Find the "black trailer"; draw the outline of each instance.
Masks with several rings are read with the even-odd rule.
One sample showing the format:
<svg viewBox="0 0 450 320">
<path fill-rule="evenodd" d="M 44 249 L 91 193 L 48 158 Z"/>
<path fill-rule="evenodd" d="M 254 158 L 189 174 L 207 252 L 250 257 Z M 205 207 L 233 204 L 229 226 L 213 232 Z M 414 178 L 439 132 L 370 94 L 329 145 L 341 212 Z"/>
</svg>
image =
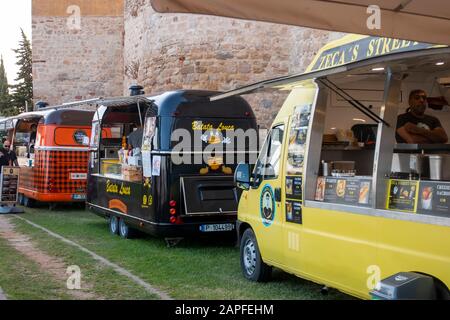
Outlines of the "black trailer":
<svg viewBox="0 0 450 320">
<path fill-rule="evenodd" d="M 254 114 L 249 104 L 240 96 L 213 102 L 208 98 L 218 92 L 182 90 L 151 97 L 140 95 L 104 100 L 100 101 L 93 121 L 88 182 L 87 207 L 94 212 L 109 219 L 111 232 L 126 238 L 136 229 L 175 242 L 183 237 L 203 235 L 234 236 L 240 193 L 233 183 L 233 175 L 238 162 L 255 160 L 258 147 L 258 130 Z"/>
</svg>

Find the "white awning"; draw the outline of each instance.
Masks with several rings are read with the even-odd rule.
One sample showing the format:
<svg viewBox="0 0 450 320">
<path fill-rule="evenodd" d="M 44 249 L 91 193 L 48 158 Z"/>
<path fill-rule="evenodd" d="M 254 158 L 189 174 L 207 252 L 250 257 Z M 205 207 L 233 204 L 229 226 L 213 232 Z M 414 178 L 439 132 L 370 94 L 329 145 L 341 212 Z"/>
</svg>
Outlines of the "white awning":
<svg viewBox="0 0 450 320">
<path fill-rule="evenodd" d="M 267 0 L 151 0 L 153 8 L 158 12 L 185 13 L 195 13 L 292 25 L 327 30 L 378 36 L 400 39 L 404 39 L 430 43 L 450 45 L 450 2 L 446 0 L 341 0 L 337 1 L 323 0 L 279 0 L 275 1 Z M 380 9 L 381 24 L 379 29 L 369 29 L 367 22 L 373 22 L 370 18 L 374 13 L 367 8 L 372 5 L 377 5 Z"/>
</svg>

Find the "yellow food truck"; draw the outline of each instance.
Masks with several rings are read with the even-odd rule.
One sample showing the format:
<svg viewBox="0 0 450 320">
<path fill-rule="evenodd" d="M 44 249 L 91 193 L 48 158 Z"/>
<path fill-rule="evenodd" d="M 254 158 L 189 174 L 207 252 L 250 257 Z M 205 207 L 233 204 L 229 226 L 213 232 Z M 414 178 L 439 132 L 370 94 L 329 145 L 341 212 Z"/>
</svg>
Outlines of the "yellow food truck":
<svg viewBox="0 0 450 320">
<path fill-rule="evenodd" d="M 240 242 L 240 259 L 244 276 L 251 281 L 267 281 L 274 266 L 298 276 L 361 298 L 386 299 L 449 299 L 450 277 L 450 145 L 442 141 L 422 140 L 416 143 L 398 143 L 397 121 L 399 114 L 408 113 L 412 98 L 428 101 L 426 115 L 436 123 L 431 129 L 420 123 L 414 124 L 432 132 L 436 127 L 450 134 L 450 47 L 377 37 L 349 35 L 323 47 L 305 73 L 260 82 L 215 96 L 212 100 L 273 88 L 291 91 L 273 123 L 252 173 L 248 164 L 239 164 L 234 181 L 244 190 L 239 205 L 237 226 Z"/>
</svg>

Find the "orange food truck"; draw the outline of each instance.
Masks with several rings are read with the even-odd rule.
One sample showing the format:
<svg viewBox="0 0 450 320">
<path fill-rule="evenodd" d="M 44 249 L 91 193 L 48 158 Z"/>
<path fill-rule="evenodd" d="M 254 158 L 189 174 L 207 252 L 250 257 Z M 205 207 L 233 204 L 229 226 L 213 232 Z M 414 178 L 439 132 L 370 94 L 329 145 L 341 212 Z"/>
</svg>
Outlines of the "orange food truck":
<svg viewBox="0 0 450 320">
<path fill-rule="evenodd" d="M 66 202 L 84 202 L 86 198 L 86 189 L 89 139 L 91 131 L 91 125 L 94 112 L 64 107 L 48 107 L 35 112 L 28 112 L 2 120 L 8 133 L 7 138 L 11 140 L 13 149 L 16 153 L 20 168 L 19 191 L 19 203 L 25 206 L 32 207 L 36 201 L 49 203 L 50 209 L 54 208 L 57 203 Z"/>
</svg>

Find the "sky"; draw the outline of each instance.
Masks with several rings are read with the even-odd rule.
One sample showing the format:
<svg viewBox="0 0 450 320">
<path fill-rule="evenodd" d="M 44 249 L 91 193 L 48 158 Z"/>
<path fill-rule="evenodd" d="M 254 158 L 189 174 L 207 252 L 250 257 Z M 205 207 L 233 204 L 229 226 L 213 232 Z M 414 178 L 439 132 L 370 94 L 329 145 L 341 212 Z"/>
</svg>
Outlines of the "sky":
<svg viewBox="0 0 450 320">
<path fill-rule="evenodd" d="M 11 50 L 18 48 L 21 37 L 20 34 L 20 28 L 23 29 L 27 37 L 31 40 L 31 0 L 0 0 L 0 53 L 3 57 L 8 78 L 9 84 L 13 84 L 15 78 L 18 70 L 17 66 L 15 65 L 16 61 L 15 53 Z"/>
</svg>

